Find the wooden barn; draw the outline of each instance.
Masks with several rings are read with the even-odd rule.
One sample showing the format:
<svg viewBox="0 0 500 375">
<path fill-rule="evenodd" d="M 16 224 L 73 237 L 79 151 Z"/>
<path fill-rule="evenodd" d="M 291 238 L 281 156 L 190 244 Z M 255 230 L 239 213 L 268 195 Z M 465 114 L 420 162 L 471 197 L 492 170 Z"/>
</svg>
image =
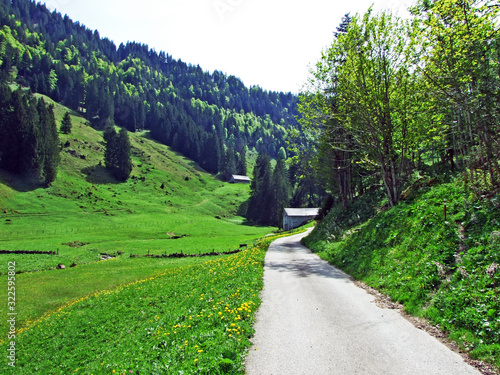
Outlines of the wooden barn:
<svg viewBox="0 0 500 375">
<path fill-rule="evenodd" d="M 293 229 L 302 225 L 308 221 L 313 219 L 317 216 L 319 212 L 319 208 L 285 208 L 283 218 L 283 230 L 289 230 Z"/>
<path fill-rule="evenodd" d="M 246 183 L 250 184 L 251 183 L 251 179 L 247 176 L 237 175 L 232 175 L 229 181 L 231 183 Z"/>
</svg>

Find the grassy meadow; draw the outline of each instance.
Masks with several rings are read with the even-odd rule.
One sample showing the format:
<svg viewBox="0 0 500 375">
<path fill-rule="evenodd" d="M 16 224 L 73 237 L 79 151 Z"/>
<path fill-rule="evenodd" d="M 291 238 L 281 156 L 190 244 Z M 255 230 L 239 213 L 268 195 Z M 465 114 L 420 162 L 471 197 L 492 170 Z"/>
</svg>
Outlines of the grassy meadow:
<svg viewBox="0 0 500 375">
<path fill-rule="evenodd" d="M 18 355 L 14 371 L 4 362 L 0 367 L 1 373 L 32 374 L 36 373 L 133 374 L 163 374 L 167 373 L 186 374 L 229 374 L 244 373 L 244 358 L 254 331 L 252 327 L 256 310 L 260 303 L 259 292 L 262 287 L 263 263 L 266 250 L 273 237 L 237 254 L 201 262 L 180 264 L 166 268 L 157 275 L 125 284 L 114 289 L 97 292 L 66 304 L 43 318 L 29 323 L 16 337 L 16 348 Z"/>
<path fill-rule="evenodd" d="M 248 198 L 249 186 L 227 184 L 198 169 L 194 163 L 171 151 L 166 147 L 148 138 L 147 133 L 131 134 L 134 166 L 131 178 L 125 183 L 119 184 L 108 175 L 102 165 L 104 150 L 102 134 L 87 126 L 81 117 L 73 117 L 73 132 L 68 135 L 60 134 L 61 142 L 65 146 L 61 153 L 62 161 L 57 180 L 49 189 L 32 188 L 28 182 L 5 174 L 0 176 L 0 250 L 31 250 L 58 251 L 63 260 L 77 263 L 86 262 L 98 252 L 117 252 L 141 254 L 185 251 L 190 252 L 223 251 L 233 247 L 235 243 L 258 237 L 269 232 L 268 228 L 258 228 L 234 224 L 244 224 L 244 219 L 236 216 L 239 207 Z M 58 120 L 63 116 L 65 108 L 56 104 L 56 116 Z M 31 266 L 24 267 L 21 262 L 20 272 L 36 269 Z M 171 240 L 172 236 L 184 236 L 180 239 Z M 40 264 L 41 269 L 48 268 Z"/>
<path fill-rule="evenodd" d="M 94 309 L 82 306 L 100 296 L 116 295 L 116 309 L 122 311 L 134 306 L 121 298 L 125 286 L 146 280 L 167 280 L 152 295 L 159 296 L 164 287 L 180 288 L 178 293 L 192 293 L 194 285 L 184 284 L 184 278 L 169 279 L 171 274 L 195 273 L 211 264 L 225 264 L 227 257 L 171 259 L 131 258 L 131 254 L 135 255 L 180 253 L 193 254 L 234 250 L 244 243 L 250 246 L 258 239 L 272 232 L 277 228 L 250 226 L 238 213 L 240 206 L 248 199 L 250 186 L 224 183 L 198 168 L 196 164 L 149 138 L 147 132 L 130 134 L 134 167 L 130 179 L 124 183 L 118 183 L 108 175 L 103 165 L 104 145 L 101 132 L 95 131 L 77 113 L 72 113 L 73 128 L 70 135 L 59 134 L 62 146 L 61 159 L 57 180 L 48 188 L 35 187 L 27 177 L 19 178 L 0 171 L 0 250 L 24 250 L 55 251 L 58 255 L 12 254 L 0 254 L 0 278 L 7 284 L 8 262 L 15 262 L 16 276 L 16 330 L 22 331 L 23 353 L 33 344 L 40 345 L 30 341 L 34 322 L 43 322 L 65 306 L 81 311 L 75 314 L 75 326 L 92 318 L 86 314 Z M 0 304 L 0 315 L 7 316 L 7 289 L 3 288 L 0 294 L 5 303 Z M 8 328 L 5 318 L 0 323 L 0 342 L 6 341 Z M 56 119 L 59 123 L 67 108 L 55 103 Z M 96 326 L 96 334 L 101 331 L 102 341 L 111 342 L 111 336 Z M 122 315 L 124 327 L 138 317 Z M 228 293 L 235 293 L 239 288 L 231 281 L 231 288 L 224 284 Z M 212 293 L 223 292 L 217 284 L 207 286 Z M 53 345 L 74 345 L 55 338 Z M 102 262 L 102 254 L 116 257 Z M 141 305 L 141 309 L 149 315 L 147 305 Z M 57 264 L 64 264 L 67 269 L 56 269 Z M 235 359 L 228 353 L 227 363 Z M 36 334 L 32 340 L 42 340 Z M 88 363 L 99 360 L 90 358 Z"/>
</svg>

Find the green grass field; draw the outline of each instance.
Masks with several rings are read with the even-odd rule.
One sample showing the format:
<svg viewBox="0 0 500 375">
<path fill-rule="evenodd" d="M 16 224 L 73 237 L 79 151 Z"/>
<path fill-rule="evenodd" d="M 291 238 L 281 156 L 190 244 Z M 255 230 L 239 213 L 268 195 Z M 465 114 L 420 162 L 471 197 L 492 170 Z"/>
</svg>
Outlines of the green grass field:
<svg viewBox="0 0 500 375">
<path fill-rule="evenodd" d="M 239 207 L 248 199 L 250 186 L 224 183 L 198 168 L 196 164 L 149 138 L 147 132 L 130 134 L 134 166 L 131 177 L 126 183 L 119 183 L 110 177 L 103 166 L 104 148 L 102 133 L 91 128 L 84 119 L 72 113 L 73 129 L 70 135 L 60 135 L 62 150 L 58 177 L 51 187 L 44 189 L 33 185 L 28 178 L 20 178 L 0 171 L 0 250 L 23 250 L 56 251 L 57 255 L 0 254 L 0 280 L 7 286 L 8 262 L 15 262 L 16 276 L 16 329 L 23 332 L 23 342 L 29 343 L 33 322 L 43 322 L 65 306 L 77 309 L 73 304 L 78 301 L 90 300 L 101 293 L 119 296 L 123 287 L 142 280 L 156 279 L 171 272 L 180 273 L 215 262 L 223 262 L 230 257 L 171 259 L 131 258 L 130 255 L 183 253 L 194 254 L 234 250 L 244 243 L 249 245 L 277 228 L 250 226 L 238 213 Z M 8 310 L 7 288 L 3 288 L 0 293 L 0 316 L 6 317 Z M 6 342 L 8 328 L 7 319 L 0 319 L 0 342 Z M 55 103 L 55 119 L 59 122 L 67 109 Z M 191 287 L 177 279 L 173 287 L 188 291 Z M 111 260 L 101 261 L 102 253 L 117 256 Z M 80 311 L 75 316 L 84 320 L 93 319 Z M 55 345 L 73 345 L 56 338 Z M 57 264 L 64 264 L 66 269 L 56 270 Z M 123 315 L 124 322 L 136 318 Z M 110 342 L 111 338 L 104 330 L 102 334 Z M 215 284 L 210 290 L 215 293 L 219 287 Z M 118 298 L 114 303 L 118 306 L 124 302 Z M 226 360 L 233 361 L 232 353 Z M 43 333 L 36 340 L 42 340 Z"/>
<path fill-rule="evenodd" d="M 0 366 L 0 373 L 30 374 L 39 373 L 129 374 L 144 373 L 153 374 L 176 373 L 223 374 L 240 373 L 244 371 L 243 359 L 253 333 L 254 314 L 260 302 L 258 293 L 262 287 L 263 261 L 268 241 L 234 255 L 192 264 L 172 264 L 157 275 L 130 282 L 122 286 L 81 297 L 29 324 L 18 332 L 15 341 L 17 355 L 14 370 L 4 361 Z M 43 290 L 44 299 L 48 294 Z"/>
<path fill-rule="evenodd" d="M 100 253 L 159 254 L 178 252 L 193 253 L 230 250 L 240 243 L 252 241 L 273 229 L 247 226 L 245 220 L 236 215 L 241 204 L 248 199 L 249 191 L 248 185 L 229 184 L 218 180 L 201 170 L 191 161 L 173 152 L 167 147 L 149 139 L 147 133 L 131 134 L 134 168 L 130 179 L 124 183 L 118 183 L 109 176 L 103 166 L 104 150 L 102 134 L 89 127 L 83 117 L 73 116 L 73 132 L 68 135 L 60 135 L 64 147 L 61 153 L 62 160 L 57 180 L 49 189 L 35 188 L 25 180 L 0 172 L 0 250 L 25 250 L 58 251 L 59 256 L 19 256 L 18 270 L 23 272 L 50 269 L 59 263 L 82 264 L 97 260 Z M 65 107 L 55 104 L 56 118 L 59 122 L 65 111 Z M 0 256 L 0 264 L 8 260 L 9 256 Z M 179 239 L 171 239 L 177 236 L 184 236 Z M 5 270 L 0 269 L 0 273 L 5 274 Z"/>
<path fill-rule="evenodd" d="M 213 249 L 221 251 L 232 247 L 237 243 L 256 238 L 268 232 L 268 228 L 257 228 L 244 225 L 244 219 L 236 216 L 239 206 L 248 198 L 249 186 L 227 184 L 198 169 L 194 163 L 171 151 L 166 147 L 148 138 L 146 133 L 131 134 L 134 166 L 131 178 L 125 183 L 119 184 L 110 177 L 102 166 L 104 147 L 101 134 L 85 124 L 85 120 L 79 117 L 73 117 L 73 132 L 69 135 L 61 135 L 62 144 L 70 144 L 61 151 L 62 161 L 58 177 L 53 186 L 47 189 L 33 188 L 26 182 L 5 174 L 0 175 L 0 250 L 28 250 L 59 251 L 62 260 L 76 263 L 89 261 L 98 252 L 148 253 L 191 252 L 205 252 Z M 26 268 L 22 263 L 18 271 L 26 271 L 51 267 L 60 262 L 54 261 L 36 268 L 29 259 Z M 59 120 L 64 112 L 64 108 L 56 104 L 56 116 Z M 76 242 L 85 244 L 76 249 L 66 245 Z M 186 235 L 181 240 L 170 240 L 171 235 Z"/>
</svg>

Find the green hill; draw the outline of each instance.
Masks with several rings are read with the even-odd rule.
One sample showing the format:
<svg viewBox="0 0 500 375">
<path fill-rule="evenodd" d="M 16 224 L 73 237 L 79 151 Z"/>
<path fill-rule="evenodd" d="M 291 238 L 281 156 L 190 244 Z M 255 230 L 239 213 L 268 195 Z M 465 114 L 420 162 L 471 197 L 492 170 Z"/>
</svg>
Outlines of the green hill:
<svg viewBox="0 0 500 375">
<path fill-rule="evenodd" d="M 87 125 L 86 120 L 78 116 L 73 116 L 73 131 L 70 135 L 60 134 L 62 146 L 61 163 L 56 181 L 47 189 L 32 187 L 28 182 L 1 171 L 0 190 L 1 250 L 24 250 L 59 251 L 59 257 L 53 257 L 46 264 L 32 265 L 27 261 L 18 271 L 25 271 L 54 267 L 59 263 L 82 263 L 95 260 L 99 253 L 149 254 L 160 254 L 172 252 L 192 252 L 225 251 L 237 245 L 258 237 L 270 230 L 241 225 L 245 219 L 236 216 L 239 206 L 248 199 L 249 185 L 228 184 L 217 180 L 199 168 L 195 163 L 172 151 L 167 147 L 149 138 L 148 131 L 130 134 L 134 167 L 130 179 L 124 184 L 114 180 L 103 166 L 104 148 L 102 133 Z M 55 112 L 58 125 L 67 108 L 55 103 Z M 175 236 L 185 236 L 179 239 L 171 240 Z"/>
<path fill-rule="evenodd" d="M 335 206 L 304 242 L 322 257 L 367 284 L 387 294 L 395 301 L 401 302 L 409 313 L 426 318 L 449 333 L 450 338 L 458 342 L 463 350 L 470 353 L 473 358 L 485 360 L 500 367 L 500 301 L 497 288 L 500 283 L 500 233 L 498 229 L 500 218 L 498 194 L 477 196 L 459 180 L 440 184 L 434 179 L 427 180 L 421 179 L 403 194 L 404 200 L 392 209 L 381 207 L 379 197 L 366 195 L 356 200 L 348 211 L 339 206 Z M 447 215 L 445 220 L 444 203 L 445 198 L 447 203 Z"/>
<path fill-rule="evenodd" d="M 13 82 L 47 96 L 81 114 L 96 128 L 103 129 L 110 124 L 116 124 L 132 132 L 151 129 L 151 137 L 194 160 L 210 173 L 227 172 L 231 174 L 241 172 L 229 161 L 242 158 L 247 150 L 261 151 L 276 157 L 281 147 L 286 147 L 284 135 L 296 126 L 296 106 L 298 98 L 290 93 L 268 92 L 257 86 L 247 87 L 238 78 L 215 71 L 211 73 L 176 59 L 162 51 L 158 52 L 143 44 L 131 42 L 117 46 L 107 38 L 99 36 L 99 30 L 92 30 L 55 11 L 51 12 L 42 3 L 29 0 L 14 1 L 0 1 L 0 82 Z"/>
<path fill-rule="evenodd" d="M 17 329 L 65 304 L 91 294 L 154 276 L 172 268 L 178 268 L 206 262 L 209 258 L 173 259 L 131 258 L 130 255 L 157 255 L 177 253 L 194 254 L 235 250 L 242 244 L 251 244 L 257 239 L 271 232 L 274 228 L 249 226 L 245 219 L 237 215 L 238 209 L 249 197 L 249 185 L 223 183 L 202 170 L 192 161 L 149 138 L 148 131 L 130 134 L 132 148 L 133 172 L 127 182 L 121 183 L 112 178 L 103 166 L 104 148 L 102 133 L 87 125 L 87 121 L 78 115 L 72 115 L 73 128 L 69 135 L 60 134 L 62 149 L 58 177 L 49 188 L 41 188 L 28 180 L 0 171 L 0 250 L 56 251 L 57 255 L 23 254 L 0 254 L 0 263 L 6 265 L 11 261 L 15 261 L 18 285 L 16 302 L 20 307 Z M 67 108 L 55 103 L 56 120 L 59 125 Z M 101 262 L 103 254 L 116 257 L 111 261 Z M 60 263 L 66 266 L 66 270 L 55 270 Z M 0 272 L 6 278 L 8 268 L 4 267 Z M 6 329 L 6 323 L 1 323 L 0 330 Z"/>
</svg>

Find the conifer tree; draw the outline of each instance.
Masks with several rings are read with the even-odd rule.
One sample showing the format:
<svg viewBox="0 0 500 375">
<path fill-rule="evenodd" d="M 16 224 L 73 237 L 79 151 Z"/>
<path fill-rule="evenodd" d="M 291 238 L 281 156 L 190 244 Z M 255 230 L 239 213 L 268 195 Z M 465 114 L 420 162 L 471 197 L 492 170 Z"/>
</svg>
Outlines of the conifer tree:
<svg viewBox="0 0 500 375">
<path fill-rule="evenodd" d="M 224 173 L 228 179 L 229 179 L 231 175 L 235 174 L 237 170 L 236 163 L 236 157 L 234 148 L 230 147 L 226 148 L 225 158 Z"/>
<path fill-rule="evenodd" d="M 247 173 L 247 167 L 246 152 L 246 148 L 245 146 L 241 152 L 240 152 L 238 160 L 237 173 L 240 175 L 246 175 Z"/>
<path fill-rule="evenodd" d="M 213 133 L 208 135 L 203 143 L 203 149 L 202 153 L 203 157 L 201 161 L 202 166 L 209 172 L 216 174 L 219 170 L 219 166 L 221 162 L 220 142 L 217 136 Z"/>
<path fill-rule="evenodd" d="M 105 154 L 105 158 L 104 163 L 106 168 L 113 174 L 113 171 L 117 164 L 117 134 L 114 126 L 108 126 L 105 130 L 103 136 L 104 140 L 106 143 Z"/>
<path fill-rule="evenodd" d="M 72 123 L 71 118 L 69 112 L 66 112 L 62 120 L 62 121 L 60 129 L 64 134 L 70 134 L 72 129 Z"/>
<path fill-rule="evenodd" d="M 54 107 L 53 105 L 47 106 L 44 101 L 40 98 L 37 106 L 39 119 L 40 139 L 38 142 L 40 149 L 39 153 L 42 155 L 40 169 L 40 177 L 45 185 L 49 185 L 56 179 L 58 166 L 60 161 L 60 152 L 59 139 L 57 131 L 57 127 L 53 111 Z"/>
<path fill-rule="evenodd" d="M 273 173 L 272 182 L 272 189 L 274 198 L 272 202 L 272 211 L 270 219 L 272 220 L 271 225 L 281 227 L 282 225 L 282 219 L 284 210 L 288 205 L 290 201 L 291 189 L 288 172 L 284 158 L 279 157 Z"/>
<path fill-rule="evenodd" d="M 16 92 L 12 93 L 8 86 L 2 85 L 0 101 L 0 152 L 1 154 L 0 167 L 14 173 L 19 172 L 20 168 L 18 166 L 19 163 L 21 150 L 19 146 L 20 138 L 20 127 L 15 125 L 15 115 L 13 105 L 15 96 L 17 97 L 20 93 Z"/>
<path fill-rule="evenodd" d="M 129 177 L 131 173 L 133 168 L 131 158 L 131 146 L 130 141 L 127 130 L 123 127 L 118 134 L 117 139 L 117 164 L 115 174 L 116 178 L 121 181 L 126 181 Z"/>
<path fill-rule="evenodd" d="M 106 142 L 105 159 L 105 166 L 116 179 L 120 181 L 126 181 L 129 177 L 132 170 L 131 151 L 131 146 L 126 128 L 122 128 L 118 134 L 117 134 L 113 126 L 110 126 L 105 129 L 104 138 Z"/>
<path fill-rule="evenodd" d="M 272 173 L 269 155 L 262 153 L 260 153 L 256 161 L 256 164 L 254 170 L 254 177 L 251 183 L 251 196 L 249 202 L 249 207 L 247 213 L 247 218 L 252 221 L 262 224 L 268 224 L 270 220 L 270 206 L 273 198 L 271 188 Z"/>
<path fill-rule="evenodd" d="M 1 156 L 0 167 L 17 174 L 28 176 L 40 183 L 48 185 L 55 180 L 59 161 L 59 141 L 52 106 L 48 107 L 41 98 L 37 100 L 30 94 L 25 94 L 18 90 L 11 94 L 8 88 L 1 89 L 0 99 L 2 116 L 0 120 L 0 152 Z"/>
</svg>

